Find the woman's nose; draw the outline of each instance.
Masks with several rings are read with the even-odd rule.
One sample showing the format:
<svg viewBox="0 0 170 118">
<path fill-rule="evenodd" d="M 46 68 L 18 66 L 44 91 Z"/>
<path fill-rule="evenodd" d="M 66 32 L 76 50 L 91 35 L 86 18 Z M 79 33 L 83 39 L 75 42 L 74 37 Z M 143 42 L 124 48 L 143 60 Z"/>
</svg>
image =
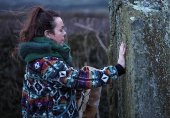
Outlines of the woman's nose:
<svg viewBox="0 0 170 118">
<path fill-rule="evenodd" d="M 64 31 L 64 35 L 66 35 L 67 34 L 65 30 Z"/>
</svg>

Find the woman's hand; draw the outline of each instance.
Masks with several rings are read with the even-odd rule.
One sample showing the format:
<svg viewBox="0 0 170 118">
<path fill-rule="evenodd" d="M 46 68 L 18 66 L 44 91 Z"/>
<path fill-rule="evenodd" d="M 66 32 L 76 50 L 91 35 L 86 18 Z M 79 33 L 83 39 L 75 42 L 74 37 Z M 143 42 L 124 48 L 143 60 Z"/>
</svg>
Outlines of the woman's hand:
<svg viewBox="0 0 170 118">
<path fill-rule="evenodd" d="M 120 64 L 124 69 L 125 67 L 125 49 L 123 41 L 120 46 L 119 53 L 118 64 Z"/>
</svg>

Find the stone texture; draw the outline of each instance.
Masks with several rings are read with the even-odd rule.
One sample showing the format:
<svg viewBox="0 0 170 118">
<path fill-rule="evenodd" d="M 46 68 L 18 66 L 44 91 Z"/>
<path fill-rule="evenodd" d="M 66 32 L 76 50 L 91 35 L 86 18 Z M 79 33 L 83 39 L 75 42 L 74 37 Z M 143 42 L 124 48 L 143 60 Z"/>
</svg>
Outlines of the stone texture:
<svg viewBox="0 0 170 118">
<path fill-rule="evenodd" d="M 114 118 L 118 117 L 123 118 L 166 118 L 170 117 L 170 10 L 170 2 L 167 0 L 141 0 L 137 1 L 131 0 L 109 0 L 110 19 L 111 41 L 108 51 L 109 64 L 116 64 L 117 60 L 120 43 L 124 41 L 126 45 L 126 74 L 121 77 L 113 84 L 108 86 L 108 92 L 114 94 L 108 94 L 108 99 L 110 110 L 110 118 Z"/>
</svg>

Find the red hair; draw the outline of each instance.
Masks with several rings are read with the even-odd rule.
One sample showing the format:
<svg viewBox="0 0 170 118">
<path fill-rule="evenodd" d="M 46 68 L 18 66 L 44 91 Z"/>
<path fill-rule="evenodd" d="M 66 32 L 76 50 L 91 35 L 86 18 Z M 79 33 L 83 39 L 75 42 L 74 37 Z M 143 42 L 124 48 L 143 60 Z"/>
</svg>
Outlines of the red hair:
<svg viewBox="0 0 170 118">
<path fill-rule="evenodd" d="M 59 14 L 52 10 L 45 10 L 41 7 L 39 6 L 35 6 L 37 7 L 32 7 L 33 11 L 30 12 L 30 16 L 28 20 L 28 22 L 25 26 L 21 31 L 19 37 L 19 43 L 18 48 L 16 48 L 12 54 L 12 56 L 15 60 L 15 55 L 19 53 L 18 52 L 19 45 L 25 42 L 27 42 L 31 41 L 33 37 L 37 36 L 40 37 L 44 36 L 44 31 L 47 30 L 53 33 L 53 30 L 56 25 L 54 22 L 54 17 L 60 17 Z"/>
</svg>

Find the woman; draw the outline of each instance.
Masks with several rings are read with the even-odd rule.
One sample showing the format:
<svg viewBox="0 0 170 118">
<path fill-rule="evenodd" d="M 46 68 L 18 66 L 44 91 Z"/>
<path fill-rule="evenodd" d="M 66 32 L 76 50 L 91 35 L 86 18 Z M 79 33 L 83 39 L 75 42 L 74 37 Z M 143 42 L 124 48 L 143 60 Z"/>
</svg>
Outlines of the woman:
<svg viewBox="0 0 170 118">
<path fill-rule="evenodd" d="M 16 50 L 13 54 L 19 53 L 20 58 L 27 62 L 26 71 L 23 82 L 22 101 L 22 116 L 25 118 L 36 117 L 53 118 L 51 117 L 60 118 L 58 117 L 67 118 L 78 118 L 78 110 L 77 103 L 75 95 L 77 90 L 89 89 L 99 87 L 103 85 L 108 84 L 112 82 L 125 72 L 125 60 L 124 56 L 125 52 L 124 43 L 122 43 L 120 47 L 118 63 L 115 67 L 111 66 L 106 67 L 99 70 L 92 71 L 86 70 L 87 71 L 80 70 L 76 70 L 68 66 L 71 62 L 71 57 L 69 54 L 70 49 L 64 42 L 66 33 L 64 29 L 64 25 L 62 20 L 59 15 L 55 12 L 51 10 L 44 10 L 40 7 L 34 7 L 34 9 L 31 13 L 31 15 L 28 23 L 25 27 L 20 33 L 20 40 L 19 51 Z"/>
</svg>

